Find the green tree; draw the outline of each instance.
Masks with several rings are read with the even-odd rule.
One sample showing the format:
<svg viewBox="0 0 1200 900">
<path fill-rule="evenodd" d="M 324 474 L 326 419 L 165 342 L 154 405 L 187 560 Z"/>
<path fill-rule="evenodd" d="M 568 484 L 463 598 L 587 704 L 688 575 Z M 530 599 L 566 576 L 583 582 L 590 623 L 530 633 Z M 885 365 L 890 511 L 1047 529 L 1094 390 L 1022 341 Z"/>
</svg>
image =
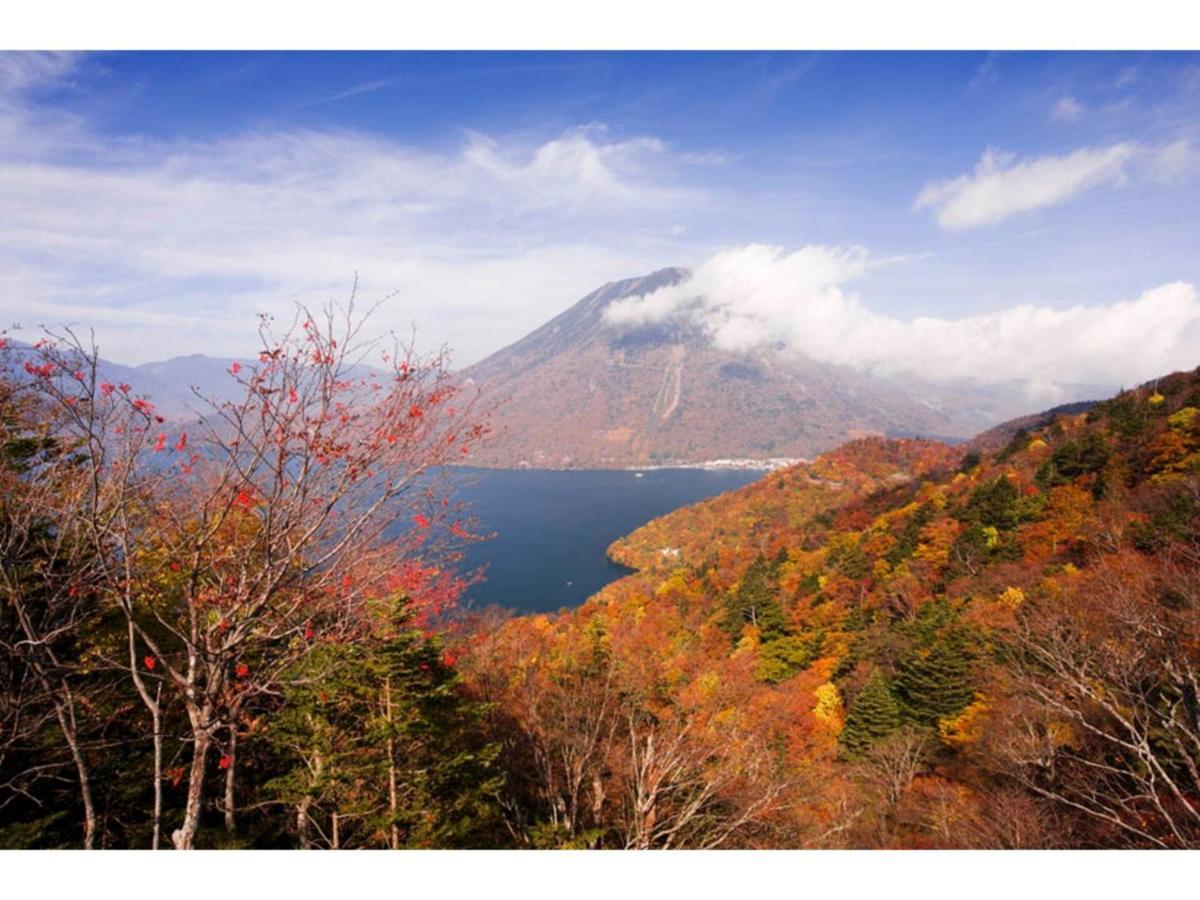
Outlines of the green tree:
<svg viewBox="0 0 1200 900">
<path fill-rule="evenodd" d="M 1039 467 L 1035 475 L 1036 481 L 1044 488 L 1068 483 L 1083 475 L 1094 475 L 1101 476 L 1110 458 L 1110 450 L 1104 438 L 1098 433 L 1093 431 L 1086 434 L 1078 440 L 1072 439 L 1065 441 L 1056 448 L 1050 458 Z"/>
<path fill-rule="evenodd" d="M 269 794 L 292 807 L 297 837 L 301 846 L 370 847 L 444 847 L 489 845 L 498 831 L 495 799 L 501 780 L 493 764 L 498 750 L 479 739 L 476 726 L 484 708 L 460 691 L 458 674 L 445 661 L 439 642 L 411 626 L 403 602 L 398 602 L 380 635 L 327 645 L 311 653 L 291 675 L 283 706 L 273 718 L 269 738 L 285 761 L 286 772 L 265 785 Z"/>
<path fill-rule="evenodd" d="M 959 622 L 957 615 L 943 600 L 926 605 L 910 631 L 914 640 L 910 652 L 897 662 L 894 694 L 905 722 L 925 727 L 934 727 L 940 719 L 957 714 L 971 702 L 975 694 L 972 671 L 976 654 L 971 630 Z"/>
<path fill-rule="evenodd" d="M 1019 496 L 1017 489 L 1010 479 L 1004 476 L 999 476 L 976 488 L 971 494 L 960 518 L 966 522 L 1002 530 L 1012 529 L 1019 523 L 1019 517 L 1017 507 Z"/>
<path fill-rule="evenodd" d="M 725 615 L 721 625 L 735 643 L 739 639 L 745 624 L 751 624 L 758 629 L 761 640 L 765 642 L 786 636 L 787 623 L 779 597 L 778 566 L 770 562 L 760 553 L 747 569 L 735 589 L 727 593 L 725 600 Z"/>
<path fill-rule="evenodd" d="M 896 731 L 901 725 L 901 710 L 888 680 L 880 671 L 876 670 L 850 705 L 845 724 L 839 739 L 846 756 L 854 757 L 862 754 L 878 741 Z"/>
</svg>

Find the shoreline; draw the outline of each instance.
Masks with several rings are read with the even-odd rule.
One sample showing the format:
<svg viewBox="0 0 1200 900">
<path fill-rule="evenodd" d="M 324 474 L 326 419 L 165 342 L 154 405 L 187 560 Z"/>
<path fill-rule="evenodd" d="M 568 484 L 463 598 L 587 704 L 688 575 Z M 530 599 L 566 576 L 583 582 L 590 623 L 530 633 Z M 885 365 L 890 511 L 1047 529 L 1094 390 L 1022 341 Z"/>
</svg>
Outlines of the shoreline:
<svg viewBox="0 0 1200 900">
<path fill-rule="evenodd" d="M 747 471 L 770 472 L 811 461 L 805 457 L 763 459 L 719 459 L 696 462 L 660 463 L 637 466 L 549 466 L 515 465 L 501 466 L 467 462 L 455 462 L 446 468 L 466 468 L 484 471 L 527 472 L 597 472 L 601 471 L 638 473 L 643 472 L 680 470 L 715 471 Z"/>
</svg>

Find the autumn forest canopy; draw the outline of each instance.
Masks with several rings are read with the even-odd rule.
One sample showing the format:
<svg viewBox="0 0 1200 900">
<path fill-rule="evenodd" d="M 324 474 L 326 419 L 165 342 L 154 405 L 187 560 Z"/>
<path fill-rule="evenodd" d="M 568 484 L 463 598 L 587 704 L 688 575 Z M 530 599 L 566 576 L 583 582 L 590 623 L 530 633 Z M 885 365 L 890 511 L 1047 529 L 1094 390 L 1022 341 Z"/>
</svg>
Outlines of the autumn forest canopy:
<svg viewBox="0 0 1200 900">
<path fill-rule="evenodd" d="M 264 319 L 258 361 L 228 367 L 235 399 L 195 397 L 204 414 L 184 426 L 163 416 L 136 385 L 106 381 L 94 345 L 63 329 L 28 347 L 0 335 L 0 847 L 120 848 L 1200 848 L 1200 369 L 1170 374 L 1097 403 L 1032 417 L 955 446 L 927 440 L 866 437 L 648 523 L 610 547 L 611 558 L 634 569 L 578 607 L 549 616 L 466 610 L 457 603 L 472 578 L 461 552 L 482 537 L 442 476 L 489 439 L 489 397 L 451 371 L 445 355 L 366 340 L 355 308 L 327 307 L 282 328 Z"/>
</svg>

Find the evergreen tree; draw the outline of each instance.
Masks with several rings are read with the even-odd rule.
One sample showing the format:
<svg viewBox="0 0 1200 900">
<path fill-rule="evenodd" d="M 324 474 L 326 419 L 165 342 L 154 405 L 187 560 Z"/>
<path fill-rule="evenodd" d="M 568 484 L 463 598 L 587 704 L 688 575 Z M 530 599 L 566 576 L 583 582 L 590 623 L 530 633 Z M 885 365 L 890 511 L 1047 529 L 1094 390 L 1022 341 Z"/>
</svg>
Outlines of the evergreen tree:
<svg viewBox="0 0 1200 900">
<path fill-rule="evenodd" d="M 839 739 L 845 754 L 850 757 L 861 755 L 877 741 L 894 732 L 901 724 L 901 711 L 888 680 L 880 671 L 876 670 L 850 706 L 844 727 Z"/>
<path fill-rule="evenodd" d="M 500 783 L 493 764 L 498 748 L 482 744 L 472 726 L 482 714 L 481 705 L 465 697 L 459 689 L 457 673 L 445 663 L 438 641 L 411 627 L 401 604 L 382 634 L 319 648 L 306 659 L 272 724 L 270 739 L 290 767 L 267 785 L 268 792 L 294 808 L 300 845 L 419 847 L 487 846 L 496 831 L 494 798 Z"/>
<path fill-rule="evenodd" d="M 736 642 L 740 637 L 745 623 L 757 627 L 762 642 L 773 640 L 787 635 L 787 624 L 783 609 L 779 600 L 778 567 L 770 562 L 760 553 L 747 569 L 735 589 L 725 596 L 725 615 L 721 625 L 730 635 L 732 641 Z"/>
<path fill-rule="evenodd" d="M 914 643 L 908 655 L 898 660 L 894 691 L 904 722 L 926 727 L 935 727 L 939 720 L 957 714 L 971 702 L 974 696 L 972 669 L 975 656 L 971 631 L 956 620 L 957 616 L 944 601 L 927 605 L 913 628 Z"/>
<path fill-rule="evenodd" d="M 1013 483 L 1006 476 L 999 476 L 976 488 L 972 493 L 961 517 L 963 521 L 981 526 L 1005 530 L 1013 528 L 1018 524 L 1019 518 L 1017 508 L 1019 493 Z"/>
</svg>

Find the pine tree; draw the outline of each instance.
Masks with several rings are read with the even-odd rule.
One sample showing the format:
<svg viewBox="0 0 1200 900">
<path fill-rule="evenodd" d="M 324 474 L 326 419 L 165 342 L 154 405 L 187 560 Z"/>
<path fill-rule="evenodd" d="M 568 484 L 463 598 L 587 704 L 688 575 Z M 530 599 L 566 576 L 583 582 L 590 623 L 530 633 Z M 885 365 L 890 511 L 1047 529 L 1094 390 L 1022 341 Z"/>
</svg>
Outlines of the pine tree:
<svg viewBox="0 0 1200 900">
<path fill-rule="evenodd" d="M 888 680 L 880 671 L 876 670 L 850 706 L 844 727 L 839 739 L 845 754 L 851 757 L 861 755 L 876 742 L 897 730 L 901 724 L 901 711 Z"/>
<path fill-rule="evenodd" d="M 725 615 L 722 625 L 735 643 L 740 637 L 745 623 L 757 627 L 761 641 L 773 640 L 787 635 L 787 621 L 778 596 L 778 566 L 770 562 L 760 553 L 747 569 L 735 589 L 725 596 Z"/>
<path fill-rule="evenodd" d="M 442 847 L 486 845 L 493 830 L 499 780 L 493 764 L 499 748 L 484 744 L 472 728 L 484 708 L 461 693 L 457 674 L 445 661 L 439 642 L 410 626 L 402 601 L 392 612 L 389 623 L 370 636 L 317 649 L 305 661 L 272 724 L 271 739 L 292 767 L 268 785 L 268 792 L 294 807 L 301 845 L 311 842 L 304 821 L 320 822 L 325 842 L 337 833 L 337 846 Z"/>
<path fill-rule="evenodd" d="M 905 721 L 919 726 L 934 727 L 940 719 L 956 715 L 972 701 L 974 694 L 971 673 L 974 656 L 969 634 L 965 628 L 956 624 L 948 627 L 925 645 L 916 647 L 909 655 L 898 662 L 894 693 Z"/>
</svg>

